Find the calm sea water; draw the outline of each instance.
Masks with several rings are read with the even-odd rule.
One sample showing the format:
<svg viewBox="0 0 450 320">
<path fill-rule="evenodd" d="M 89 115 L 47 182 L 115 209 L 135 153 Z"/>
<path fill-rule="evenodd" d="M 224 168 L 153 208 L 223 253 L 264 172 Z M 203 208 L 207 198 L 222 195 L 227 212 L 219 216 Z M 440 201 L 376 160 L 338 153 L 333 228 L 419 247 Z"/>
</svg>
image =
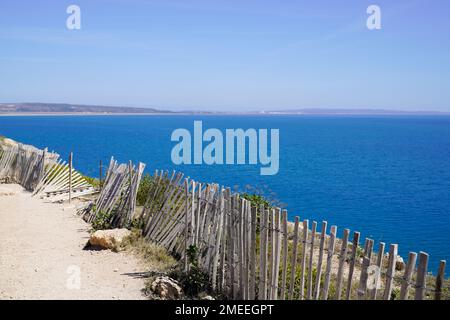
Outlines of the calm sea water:
<svg viewBox="0 0 450 320">
<path fill-rule="evenodd" d="M 0 134 L 40 147 L 46 147 L 59 153 L 65 158 L 73 150 L 75 167 L 83 173 L 94 176 L 98 175 L 98 163 L 101 158 L 105 164 L 111 155 L 120 161 L 141 161 L 146 163 L 148 173 L 158 169 L 177 169 L 197 180 L 205 182 L 216 182 L 230 187 L 251 185 L 276 194 L 277 199 L 286 204 L 291 220 L 295 215 L 317 221 L 327 220 L 330 225 L 337 224 L 340 237 L 344 227 L 360 231 L 362 236 L 389 243 L 399 243 L 399 253 L 406 258 L 409 251 L 427 251 L 431 258 L 430 268 L 434 272 L 440 259 L 450 259 L 450 117 L 349 117 L 279 116 L 68 116 L 61 117 L 51 116 L 27 117 L 0 117 Z M 280 128 L 280 170 L 276 176 L 260 176 L 258 167 L 245 165 L 221 166 L 192 165 L 186 166 L 176 166 L 172 164 L 170 154 L 174 143 L 170 141 L 171 132 L 177 128 L 193 129 L 193 120 L 202 120 L 204 128 Z"/>
</svg>

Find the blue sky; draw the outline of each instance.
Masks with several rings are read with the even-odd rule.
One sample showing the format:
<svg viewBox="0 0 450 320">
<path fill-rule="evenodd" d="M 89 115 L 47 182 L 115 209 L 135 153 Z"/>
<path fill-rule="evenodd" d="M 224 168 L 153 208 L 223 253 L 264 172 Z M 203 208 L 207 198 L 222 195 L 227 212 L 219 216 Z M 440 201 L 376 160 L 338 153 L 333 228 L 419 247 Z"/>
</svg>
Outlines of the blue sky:
<svg viewBox="0 0 450 320">
<path fill-rule="evenodd" d="M 0 2 L 0 102 L 53 102 L 150 107 L 178 110 L 190 109 L 231 111 L 236 110 L 269 110 L 303 108 L 385 108 L 399 110 L 435 110 L 450 111 L 450 2 L 446 0 L 370 0 L 267 1 L 263 0 L 124 0 L 32 1 L 16 0 Z M 380 5 L 382 15 L 382 29 L 370 31 L 366 27 L 367 7 L 372 4 Z M 81 7 L 81 30 L 66 29 L 67 8 L 71 3 Z"/>
</svg>

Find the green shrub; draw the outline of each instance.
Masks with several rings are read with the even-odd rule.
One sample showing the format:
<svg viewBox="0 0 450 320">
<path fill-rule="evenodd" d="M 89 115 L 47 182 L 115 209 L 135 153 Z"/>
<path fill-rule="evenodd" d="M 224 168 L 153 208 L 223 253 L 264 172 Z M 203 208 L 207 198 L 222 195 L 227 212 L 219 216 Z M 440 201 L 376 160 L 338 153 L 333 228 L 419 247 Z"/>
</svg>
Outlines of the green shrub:
<svg viewBox="0 0 450 320">
<path fill-rule="evenodd" d="M 111 229 L 111 219 L 113 215 L 113 213 L 112 212 L 106 213 L 102 211 L 97 212 L 96 208 L 94 207 L 92 210 L 97 213 L 96 214 L 94 221 L 92 223 L 92 228 L 94 231 L 99 230 Z"/>
<path fill-rule="evenodd" d="M 253 207 L 257 207 L 258 209 L 262 204 L 264 207 L 265 208 L 271 208 L 272 206 L 270 202 L 261 195 L 246 193 L 242 193 L 240 196 L 245 199 L 249 201 Z"/>
<path fill-rule="evenodd" d="M 136 202 L 138 206 L 144 206 L 150 191 L 153 187 L 154 180 L 152 176 L 148 174 L 147 174 L 142 177 L 142 178 L 139 185 Z"/>
<path fill-rule="evenodd" d="M 275 207 L 284 208 L 286 207 L 286 204 L 279 201 L 275 192 L 272 191 L 267 185 L 263 185 L 262 188 L 251 186 L 247 184 L 243 190 L 237 186 L 234 188 L 236 192 L 240 192 L 240 196 L 245 199 L 250 201 L 253 207 L 254 206 L 260 207 L 258 206 L 264 205 L 265 208 L 270 209 Z"/>
<path fill-rule="evenodd" d="M 188 272 L 181 274 L 180 279 L 179 279 L 183 287 L 185 293 L 190 296 L 196 296 L 200 293 L 210 290 L 210 282 L 208 274 L 202 271 L 198 265 L 198 258 L 199 250 L 197 246 L 191 245 L 186 251 L 190 267 Z"/>
<path fill-rule="evenodd" d="M 394 300 L 398 300 L 400 296 L 400 289 L 398 288 L 393 288 L 391 292 L 391 298 L 389 299 Z"/>
</svg>

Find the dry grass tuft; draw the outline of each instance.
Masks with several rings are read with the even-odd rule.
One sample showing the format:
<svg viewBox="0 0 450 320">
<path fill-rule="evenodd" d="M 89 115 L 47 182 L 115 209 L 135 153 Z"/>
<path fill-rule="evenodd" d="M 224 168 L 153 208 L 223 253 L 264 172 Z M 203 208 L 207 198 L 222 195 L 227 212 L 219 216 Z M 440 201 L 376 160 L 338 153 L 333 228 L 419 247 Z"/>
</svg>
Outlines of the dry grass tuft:
<svg viewBox="0 0 450 320">
<path fill-rule="evenodd" d="M 141 234 L 141 231 L 137 229 L 133 229 L 131 235 L 125 239 L 118 250 L 125 250 L 130 252 L 139 257 L 144 263 L 152 272 L 159 273 L 167 273 L 173 270 L 177 266 L 177 262 L 174 257 L 172 257 L 164 247 L 151 243 L 144 239 Z"/>
</svg>

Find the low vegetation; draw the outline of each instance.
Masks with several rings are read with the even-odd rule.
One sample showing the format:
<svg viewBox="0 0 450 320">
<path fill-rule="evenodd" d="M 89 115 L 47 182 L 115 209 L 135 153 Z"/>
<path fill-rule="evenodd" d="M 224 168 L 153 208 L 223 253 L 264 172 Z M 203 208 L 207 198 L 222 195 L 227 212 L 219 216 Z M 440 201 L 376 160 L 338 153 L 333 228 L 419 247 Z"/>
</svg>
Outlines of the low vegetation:
<svg viewBox="0 0 450 320">
<path fill-rule="evenodd" d="M 150 190 L 153 188 L 154 180 L 152 176 L 147 173 L 141 179 L 139 186 L 137 195 L 136 202 L 138 206 L 144 206 Z"/>
<path fill-rule="evenodd" d="M 131 252 L 140 258 L 141 258 L 145 265 L 150 269 L 152 273 L 169 273 L 176 267 L 178 262 L 170 255 L 164 247 L 151 243 L 145 240 L 142 236 L 141 230 L 137 229 L 132 229 L 131 235 L 125 239 L 122 243 L 120 248 L 116 249 L 120 251 L 123 250 Z"/>
<path fill-rule="evenodd" d="M 189 271 L 180 274 L 179 279 L 183 287 L 184 292 L 189 296 L 197 296 L 202 293 L 206 292 L 210 290 L 210 280 L 208 274 L 202 271 L 198 264 L 198 258 L 199 250 L 197 246 L 191 245 L 186 251 L 189 263 Z"/>
<path fill-rule="evenodd" d="M 83 176 L 84 179 L 90 184 L 94 187 L 96 188 L 100 188 L 100 180 L 96 178 L 94 178 L 87 176 Z"/>
<path fill-rule="evenodd" d="M 98 210 L 94 206 L 92 210 L 96 213 L 96 218 L 92 221 L 91 226 L 93 231 L 110 229 L 111 227 L 111 219 L 113 215 L 113 212 L 107 213 L 103 211 L 96 212 Z"/>
</svg>

